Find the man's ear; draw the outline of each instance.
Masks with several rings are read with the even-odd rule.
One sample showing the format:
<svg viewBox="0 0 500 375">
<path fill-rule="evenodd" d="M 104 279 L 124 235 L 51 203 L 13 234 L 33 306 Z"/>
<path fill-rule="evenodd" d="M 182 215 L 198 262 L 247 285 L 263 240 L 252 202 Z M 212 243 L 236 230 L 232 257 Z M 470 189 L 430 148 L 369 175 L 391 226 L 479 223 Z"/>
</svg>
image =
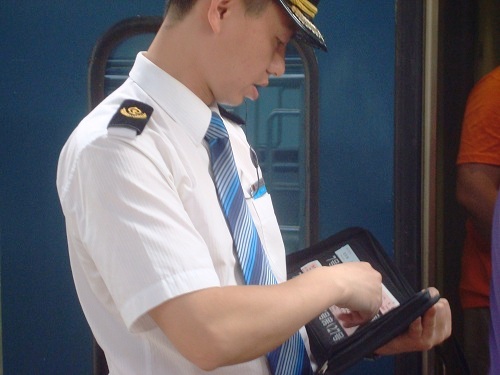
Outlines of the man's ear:
<svg viewBox="0 0 500 375">
<path fill-rule="evenodd" d="M 213 31 L 217 33 L 220 32 L 221 24 L 225 17 L 229 14 L 231 5 L 233 1 L 231 0 L 211 0 L 210 5 L 208 11 L 208 20 L 211 27 Z"/>
</svg>

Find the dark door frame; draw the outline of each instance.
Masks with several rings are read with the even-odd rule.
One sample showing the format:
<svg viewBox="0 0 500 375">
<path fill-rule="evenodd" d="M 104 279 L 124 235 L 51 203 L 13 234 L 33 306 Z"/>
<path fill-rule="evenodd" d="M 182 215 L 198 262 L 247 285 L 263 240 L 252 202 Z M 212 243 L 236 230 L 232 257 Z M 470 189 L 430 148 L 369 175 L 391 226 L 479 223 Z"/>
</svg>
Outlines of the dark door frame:
<svg viewBox="0 0 500 375">
<path fill-rule="evenodd" d="M 411 0 L 396 0 L 395 61 L 395 95 L 394 114 L 395 118 L 394 149 L 394 197 L 395 201 L 394 224 L 394 251 L 396 264 L 411 284 L 417 291 L 420 287 L 422 281 L 421 254 L 421 224 L 422 210 L 421 206 L 422 136 L 423 110 L 423 92 L 424 10 L 424 2 Z M 396 355 L 395 364 L 395 373 L 409 375 L 422 373 L 422 355 L 418 353 Z"/>
<path fill-rule="evenodd" d="M 474 64 L 474 44 L 477 19 L 477 3 L 473 0 L 439 0 L 438 33 L 436 146 L 437 212 L 437 238 L 436 249 L 428 249 L 436 253 L 434 275 L 441 293 L 449 300 L 452 308 L 454 337 L 460 337 L 460 308 L 457 295 L 460 261 L 459 253 L 463 221 L 463 215 L 455 200 L 455 162 L 460 136 L 461 121 L 468 93 L 473 86 Z M 423 190 L 422 177 L 423 173 L 424 111 L 425 45 L 426 1 L 396 0 L 395 101 L 395 136 L 394 169 L 395 224 L 394 243 L 395 261 L 402 272 L 417 290 L 423 286 L 422 248 L 428 244 L 423 244 Z M 449 373 L 458 373 L 456 367 L 460 357 L 460 350 L 453 339 L 440 346 L 436 352 L 440 357 L 429 357 L 435 361 L 430 364 L 425 373 L 441 375 L 444 365 Z M 395 374 L 418 375 L 423 373 L 422 354 L 405 354 L 396 357 Z"/>
</svg>

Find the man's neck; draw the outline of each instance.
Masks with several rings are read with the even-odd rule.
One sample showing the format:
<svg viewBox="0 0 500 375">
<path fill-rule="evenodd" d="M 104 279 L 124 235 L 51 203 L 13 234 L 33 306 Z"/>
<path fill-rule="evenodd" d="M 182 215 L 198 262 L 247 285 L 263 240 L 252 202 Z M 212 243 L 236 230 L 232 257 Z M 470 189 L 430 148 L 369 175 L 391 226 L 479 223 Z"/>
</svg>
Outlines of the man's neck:
<svg viewBox="0 0 500 375">
<path fill-rule="evenodd" d="M 188 18 L 173 25 L 168 25 L 168 19 L 163 23 L 152 43 L 145 56 L 156 65 L 190 89 L 196 95 L 209 106 L 214 100 L 213 95 L 209 89 L 204 74 L 204 66 L 201 51 L 204 47 L 203 35 L 200 31 L 202 26 L 193 24 L 192 19 Z"/>
</svg>

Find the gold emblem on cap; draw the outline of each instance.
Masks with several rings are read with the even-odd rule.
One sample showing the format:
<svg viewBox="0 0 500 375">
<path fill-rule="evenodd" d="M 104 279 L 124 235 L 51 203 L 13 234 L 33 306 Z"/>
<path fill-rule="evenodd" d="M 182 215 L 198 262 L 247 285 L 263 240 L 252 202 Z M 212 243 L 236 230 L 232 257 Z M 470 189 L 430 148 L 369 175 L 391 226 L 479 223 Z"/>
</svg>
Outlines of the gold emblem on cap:
<svg viewBox="0 0 500 375">
<path fill-rule="evenodd" d="M 314 18 L 318 11 L 317 7 L 307 0 L 290 0 L 291 4 L 295 6 L 312 19 L 313 18 Z"/>
<path fill-rule="evenodd" d="M 140 108 L 134 106 L 132 107 L 124 107 L 120 109 L 120 113 L 125 116 L 130 118 L 137 119 L 145 119 L 147 118 L 147 114 L 143 112 Z"/>
</svg>

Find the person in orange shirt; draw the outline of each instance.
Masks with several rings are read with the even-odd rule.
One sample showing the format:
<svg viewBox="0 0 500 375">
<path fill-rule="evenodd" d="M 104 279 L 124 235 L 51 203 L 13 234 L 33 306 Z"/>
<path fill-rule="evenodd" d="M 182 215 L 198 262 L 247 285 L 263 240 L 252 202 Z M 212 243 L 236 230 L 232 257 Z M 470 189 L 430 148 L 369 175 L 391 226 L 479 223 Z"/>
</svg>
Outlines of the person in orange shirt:
<svg viewBox="0 0 500 375">
<path fill-rule="evenodd" d="M 462 127 L 461 141 L 457 161 L 457 201 L 467 210 L 466 233 L 462 257 L 462 265 L 460 287 L 460 298 L 464 314 L 464 350 L 472 375 L 487 375 L 489 366 L 488 343 L 490 316 L 489 304 L 491 269 L 491 232 L 494 206 L 500 184 L 500 65 L 478 82 L 472 90 L 467 101 Z"/>
</svg>

